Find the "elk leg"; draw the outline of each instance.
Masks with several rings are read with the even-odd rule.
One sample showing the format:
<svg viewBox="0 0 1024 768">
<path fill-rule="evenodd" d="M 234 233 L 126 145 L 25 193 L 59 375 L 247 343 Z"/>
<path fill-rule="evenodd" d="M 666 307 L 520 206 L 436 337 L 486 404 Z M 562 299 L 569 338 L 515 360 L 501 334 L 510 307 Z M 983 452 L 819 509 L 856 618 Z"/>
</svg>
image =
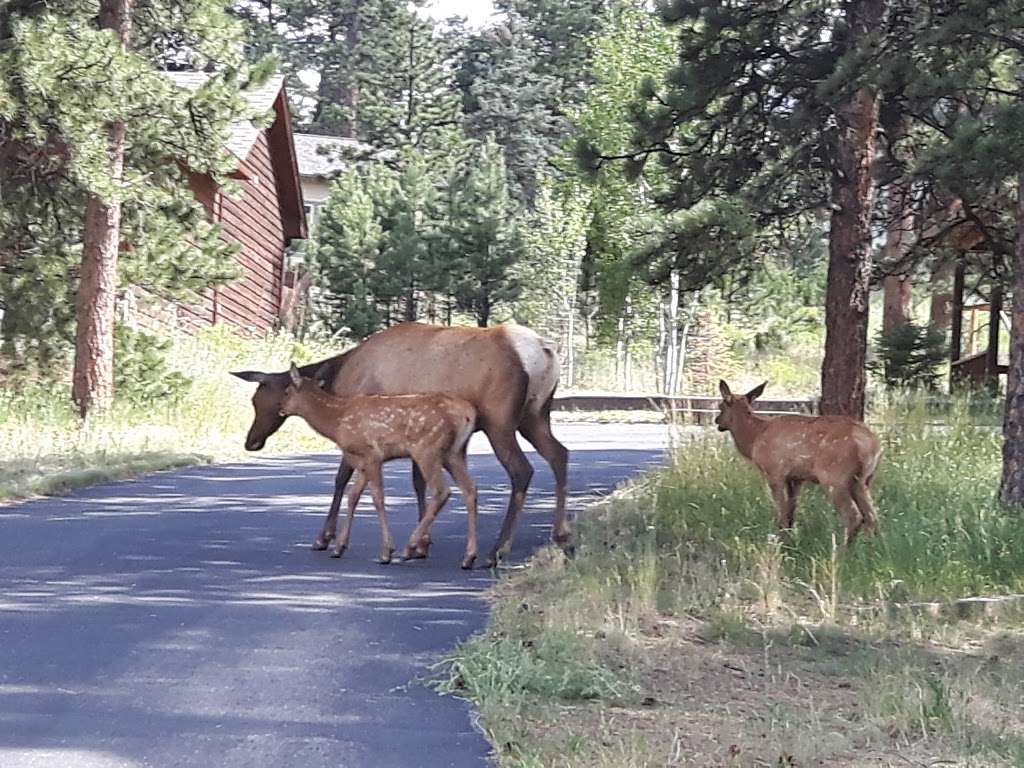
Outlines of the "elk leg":
<svg viewBox="0 0 1024 768">
<path fill-rule="evenodd" d="M 485 425 L 484 430 L 499 461 L 504 467 L 510 478 L 512 489 L 509 503 L 498 538 L 487 562 L 487 567 L 495 567 L 510 549 L 512 534 L 515 528 L 518 516 L 524 504 L 527 490 L 534 470 L 518 445 L 514 431 L 488 429 Z"/>
<path fill-rule="evenodd" d="M 379 564 L 390 564 L 394 548 L 393 539 L 386 515 L 381 467 L 378 463 L 365 468 L 366 482 L 370 485 L 374 504 L 379 519 L 381 539 L 381 551 L 378 560 Z"/>
<path fill-rule="evenodd" d="M 840 486 L 836 486 L 831 489 L 831 499 L 845 527 L 845 545 L 849 545 L 854 539 L 863 523 L 861 514 L 848 488 Z"/>
<path fill-rule="evenodd" d="M 446 467 L 460 489 L 467 512 L 467 533 L 465 554 L 461 565 L 462 569 L 471 569 L 476 558 L 478 549 L 477 530 L 477 492 L 475 484 L 467 469 L 465 451 L 458 453 L 449 457 L 446 463 Z"/>
<path fill-rule="evenodd" d="M 341 557 L 349 545 L 354 517 L 359 501 L 366 485 L 365 473 L 357 472 L 349 493 L 347 516 L 344 525 L 338 534 L 335 542 L 335 546 L 331 554 L 332 557 Z"/>
<path fill-rule="evenodd" d="M 519 430 L 551 467 L 556 482 L 556 504 L 552 532 L 552 540 L 561 546 L 566 553 L 571 555 L 575 549 L 572 540 L 571 522 L 566 512 L 568 450 L 552 434 L 550 423 L 550 410 L 551 404 L 550 399 L 540 413 L 528 414 Z"/>
<path fill-rule="evenodd" d="M 851 483 L 851 494 L 856 505 L 859 510 L 862 517 L 862 525 L 866 535 L 874 536 L 877 532 L 877 519 L 867 481 L 862 483 L 859 479 L 855 478 Z"/>
<path fill-rule="evenodd" d="M 402 560 L 426 557 L 419 551 L 419 546 L 424 536 L 428 534 L 429 528 L 450 496 L 451 491 L 444 479 L 440 464 L 435 461 L 418 462 L 426 480 L 431 493 L 426 513 L 410 537 L 409 541 L 402 554 Z"/>
<path fill-rule="evenodd" d="M 790 485 L 786 480 L 779 482 L 770 482 L 770 488 L 776 508 L 776 519 L 778 528 L 783 531 L 789 530 L 793 527 L 795 507 L 795 499 L 792 495 Z"/>
<path fill-rule="evenodd" d="M 422 521 L 426 513 L 426 483 L 419 465 L 414 461 L 412 462 L 412 478 L 417 502 L 418 514 L 418 521 Z M 424 558 L 428 556 L 431 540 L 429 531 L 418 544 L 418 550 Z"/>
<path fill-rule="evenodd" d="M 343 455 L 336 477 L 334 494 L 329 511 L 325 519 L 321 533 L 317 536 L 312 545 L 313 550 L 325 550 L 335 537 L 338 515 L 345 488 L 354 471 L 352 465 L 347 462 Z"/>
</svg>

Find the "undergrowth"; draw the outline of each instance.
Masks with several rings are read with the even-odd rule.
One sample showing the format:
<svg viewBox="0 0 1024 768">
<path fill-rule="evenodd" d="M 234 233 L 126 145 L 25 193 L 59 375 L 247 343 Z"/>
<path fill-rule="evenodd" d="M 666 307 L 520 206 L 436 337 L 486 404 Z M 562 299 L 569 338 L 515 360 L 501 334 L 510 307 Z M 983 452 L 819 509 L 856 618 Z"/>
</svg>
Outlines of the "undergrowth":
<svg viewBox="0 0 1024 768">
<path fill-rule="evenodd" d="M 243 440 L 253 415 L 250 400 L 254 387 L 229 375 L 229 371 L 241 369 L 285 370 L 290 361 L 308 362 L 338 353 L 336 346 L 302 345 L 286 334 L 259 339 L 242 338 L 224 327 L 213 327 L 193 337 L 180 336 L 164 351 L 167 367 L 175 382 L 189 380 L 189 387 L 174 387 L 174 397 L 158 397 L 151 395 L 122 398 L 109 413 L 81 421 L 70 400 L 70 380 L 24 381 L 0 388 L 0 499 L 60 491 L 68 488 L 172 466 L 244 456 Z M 327 448 L 327 444 L 293 419 L 268 441 L 265 453 Z"/>
<path fill-rule="evenodd" d="M 891 403 L 871 417 L 885 447 L 874 493 L 882 535 L 858 540 L 846 553 L 834 543 L 842 534 L 837 515 L 819 488 L 806 487 L 799 502 L 796 531 L 782 537 L 775 529 L 772 501 L 762 478 L 738 454 L 726 435 L 692 440 L 678 448 L 668 466 L 640 478 L 579 519 L 577 556 L 568 562 L 552 549 L 541 552 L 526 571 L 501 580 L 488 632 L 465 643 L 440 667 L 439 687 L 475 700 L 503 765 L 688 764 L 685 752 L 710 734 L 723 742 L 692 764 L 760 764 L 730 757 L 748 730 L 765 764 L 852 764 L 845 755 L 865 746 L 913 756 L 950 753 L 965 756 L 965 765 L 1018 765 L 1024 749 L 1019 671 L 1008 674 L 1024 656 L 1018 633 L 1005 662 L 992 654 L 972 655 L 992 629 L 981 626 L 970 640 L 922 614 L 894 614 L 884 609 L 909 603 L 1024 591 L 1024 516 L 1000 506 L 995 498 L 1000 466 L 1000 434 L 964 402 L 943 410 L 939 426 L 934 408 L 920 400 L 912 406 Z M 723 656 L 733 673 L 754 681 L 748 698 L 732 689 L 703 690 L 687 666 L 706 662 L 720 668 Z M 683 678 L 676 700 L 652 715 L 642 703 L 667 695 L 658 688 Z M 670 744 L 649 735 L 653 723 L 676 734 Z M 855 695 L 836 693 L 829 682 L 839 676 Z M 809 690 L 794 695 L 778 681 L 797 681 Z M 781 723 L 774 737 L 762 742 L 765 722 Z M 1008 614 L 999 620 L 1016 632 L 1019 622 Z M 825 734 L 818 741 L 802 739 L 808 729 Z M 575 733 L 562 722 L 582 717 Z M 722 717 L 722 698 L 735 700 Z M 725 648 L 708 656 L 708 643 Z M 551 643 L 567 651 L 552 656 Z M 719 731 L 705 724 L 718 717 Z"/>
</svg>

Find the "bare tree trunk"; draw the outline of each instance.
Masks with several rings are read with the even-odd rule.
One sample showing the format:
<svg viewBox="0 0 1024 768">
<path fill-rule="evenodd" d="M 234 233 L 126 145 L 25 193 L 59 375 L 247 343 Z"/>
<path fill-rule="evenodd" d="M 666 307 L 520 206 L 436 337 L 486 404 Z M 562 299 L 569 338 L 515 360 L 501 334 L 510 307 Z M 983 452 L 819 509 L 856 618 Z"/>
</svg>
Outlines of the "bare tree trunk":
<svg viewBox="0 0 1024 768">
<path fill-rule="evenodd" d="M 999 494 L 1003 504 L 1019 506 L 1024 504 L 1024 172 L 1018 178 L 1017 236 L 1013 284 L 1010 356 L 1003 428 L 1002 475 Z"/>
<path fill-rule="evenodd" d="M 571 295 L 568 301 L 568 310 L 566 337 L 566 385 L 570 388 L 574 386 L 575 379 L 575 307 Z"/>
<path fill-rule="evenodd" d="M 874 192 L 873 163 L 879 114 L 879 97 L 876 92 L 862 87 L 837 114 L 839 139 L 835 147 L 836 156 L 832 179 L 831 199 L 833 210 L 830 228 L 828 280 L 826 295 L 826 336 L 822 378 L 821 413 L 863 418 L 865 406 L 865 369 L 871 260 L 870 223 Z M 848 4 L 846 12 L 852 44 L 876 30 L 881 23 L 884 7 L 883 0 L 862 0 Z"/>
<path fill-rule="evenodd" d="M 623 372 L 624 390 L 628 392 L 632 390 L 632 354 L 633 312 L 632 299 L 628 291 L 625 297 L 624 318 L 624 357 L 623 362 L 624 368 Z"/>
<path fill-rule="evenodd" d="M 944 331 L 949 330 L 953 297 L 951 291 L 945 285 L 945 281 L 950 277 L 952 270 L 952 265 L 947 261 L 936 266 L 931 273 L 931 295 L 929 313 L 929 323 L 931 327 Z M 937 289 L 935 285 L 942 286 Z"/>
<path fill-rule="evenodd" d="M 115 189 L 111 199 L 106 201 L 94 193 L 88 196 L 84 218 L 82 259 L 76 305 L 76 335 L 72 395 L 82 417 L 110 407 L 113 397 L 113 358 L 117 265 L 120 240 L 121 204 L 120 189 Z M 99 28 L 114 30 L 125 47 L 129 41 L 132 0 L 102 0 L 97 20 Z M 124 120 L 115 120 L 108 128 L 111 179 L 118 188 L 123 177 L 126 128 Z"/>
<path fill-rule="evenodd" d="M 884 299 L 882 325 L 883 332 L 890 332 L 894 327 L 910 322 L 910 310 L 912 295 L 912 283 L 908 275 L 889 276 L 884 279 L 883 284 Z"/>
<path fill-rule="evenodd" d="M 668 320 L 670 336 L 671 359 L 666 372 L 666 377 L 668 382 L 667 393 L 674 396 L 678 390 L 678 375 L 681 352 L 680 345 L 680 328 L 679 317 L 680 295 L 680 276 L 677 270 L 672 270 L 670 277 L 670 289 L 669 316 Z"/>
<path fill-rule="evenodd" d="M 625 348 L 625 308 L 618 318 L 616 332 L 615 363 L 615 378 L 624 388 Z"/>
<path fill-rule="evenodd" d="M 655 349 L 655 367 L 656 387 L 659 392 L 664 392 L 665 388 L 665 383 L 663 374 L 665 368 L 664 363 L 666 355 L 667 345 L 667 338 L 664 307 L 664 298 L 662 297 L 659 302 L 658 310 L 657 314 L 658 318 L 658 330 L 657 341 Z"/>
</svg>

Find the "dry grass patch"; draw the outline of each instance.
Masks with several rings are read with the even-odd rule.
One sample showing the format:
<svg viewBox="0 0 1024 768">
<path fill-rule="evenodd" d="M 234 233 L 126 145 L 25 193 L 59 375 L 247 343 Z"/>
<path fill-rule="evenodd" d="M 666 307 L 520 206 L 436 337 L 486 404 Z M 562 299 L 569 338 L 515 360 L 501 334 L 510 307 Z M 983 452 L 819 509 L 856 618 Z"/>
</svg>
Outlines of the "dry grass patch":
<svg viewBox="0 0 1024 768">
<path fill-rule="evenodd" d="M 844 555 L 833 544 L 839 523 L 822 494 L 806 493 L 793 535 L 781 540 L 774 532 L 770 500 L 757 475 L 718 440 L 689 442 L 670 466 L 641 479 L 580 519 L 578 555 L 568 562 L 552 549 L 539 554 L 530 567 L 501 581 L 489 630 L 458 649 L 443 668 L 440 688 L 476 701 L 502 766 L 1024 766 L 1024 619 L 1011 600 L 1000 611 L 959 620 L 960 611 L 901 610 L 903 604 L 1019 592 L 1024 584 L 1024 518 L 995 504 L 992 495 L 999 461 L 996 436 L 961 423 L 939 432 L 904 424 L 885 436 L 888 451 L 876 495 L 881 515 L 882 539 L 860 541 Z M 584 691 L 580 679 L 605 681 Z M 549 642 L 562 644 L 553 656 Z"/>
</svg>

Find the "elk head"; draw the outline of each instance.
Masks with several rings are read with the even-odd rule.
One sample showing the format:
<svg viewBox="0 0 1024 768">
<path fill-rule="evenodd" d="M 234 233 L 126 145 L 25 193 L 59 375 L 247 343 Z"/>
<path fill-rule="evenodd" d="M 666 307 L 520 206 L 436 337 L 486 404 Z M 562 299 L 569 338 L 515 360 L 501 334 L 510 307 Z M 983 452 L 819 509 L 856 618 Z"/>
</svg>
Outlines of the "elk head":
<svg viewBox="0 0 1024 768">
<path fill-rule="evenodd" d="M 309 388 L 315 386 L 313 381 L 302 377 L 300 372 L 297 367 L 293 362 L 288 373 L 289 381 L 282 398 L 279 411 L 281 416 L 284 417 L 297 414 L 299 409 L 299 402 L 303 392 Z"/>
<path fill-rule="evenodd" d="M 719 413 L 715 420 L 717 427 L 719 431 L 733 431 L 738 421 L 749 416 L 753 413 L 752 404 L 754 400 L 762 395 L 768 382 L 764 382 L 750 391 L 745 395 L 733 395 L 725 380 L 720 380 L 719 385 L 722 401 L 719 405 Z"/>
<path fill-rule="evenodd" d="M 245 449 L 251 451 L 259 451 L 264 447 L 266 440 L 282 426 L 288 416 L 282 412 L 282 402 L 287 388 L 292 382 L 291 371 L 272 373 L 253 371 L 239 371 L 230 374 L 245 381 L 257 383 L 258 387 L 252 399 L 255 414 L 245 441 Z M 317 386 L 327 389 L 327 377 L 332 376 L 334 372 L 325 364 L 319 368 L 314 376 Z"/>
</svg>

